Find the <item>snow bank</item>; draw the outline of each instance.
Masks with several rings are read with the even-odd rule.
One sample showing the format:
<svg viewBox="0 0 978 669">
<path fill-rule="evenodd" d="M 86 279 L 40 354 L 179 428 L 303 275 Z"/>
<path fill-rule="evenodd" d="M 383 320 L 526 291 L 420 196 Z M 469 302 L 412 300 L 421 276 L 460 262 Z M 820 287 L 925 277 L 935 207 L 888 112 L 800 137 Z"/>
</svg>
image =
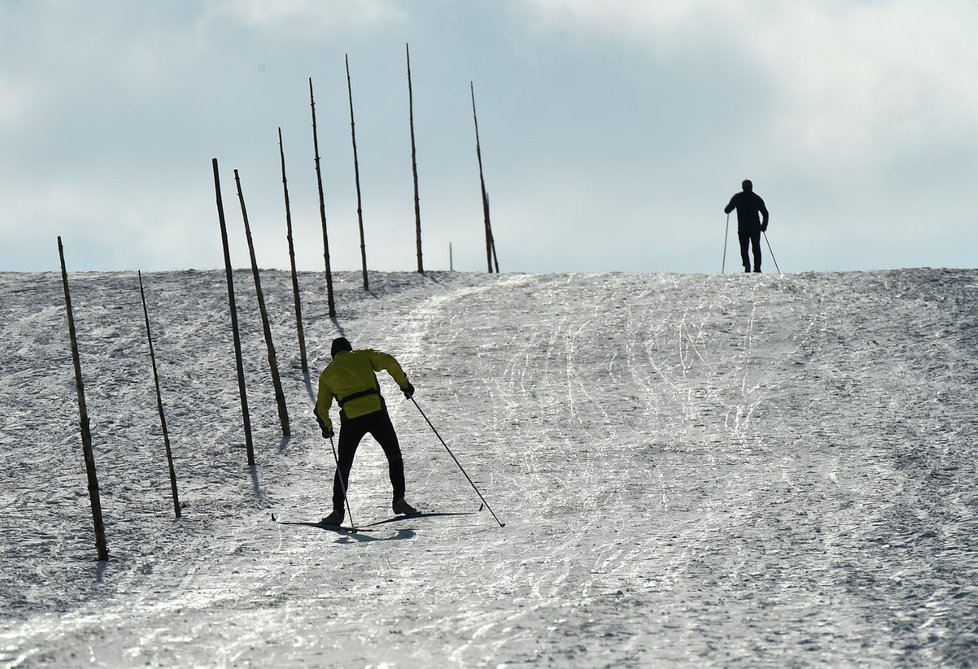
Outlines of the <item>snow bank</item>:
<svg viewBox="0 0 978 669">
<path fill-rule="evenodd" d="M 557 666 L 966 666 L 978 664 L 978 495 L 975 484 L 978 455 L 978 271 L 910 270 L 893 272 L 772 276 L 590 275 L 374 274 L 365 294 L 357 272 L 336 275 L 336 321 L 326 317 L 325 278 L 311 273 L 300 276 L 309 357 L 316 371 L 328 362 L 329 341 L 338 334 L 398 356 L 418 391 L 416 398 L 507 527 L 500 529 L 417 411 L 385 376 L 382 382 L 405 455 L 409 501 L 425 510 L 467 513 L 377 525 L 372 532 L 345 535 L 271 521 L 317 521 L 329 508 L 332 455 L 311 414 L 317 372 L 306 378 L 299 367 L 290 278 L 280 271 L 262 273 L 294 435 L 281 436 L 250 271 L 235 272 L 257 464 L 247 467 L 223 272 L 180 272 L 143 275 L 184 515 L 174 519 L 136 277 L 128 273 L 71 274 L 70 281 L 111 559 L 96 562 L 60 274 L 0 274 L 0 537 L 0 662 L 5 666 Z M 350 491 L 354 517 L 360 524 L 390 516 L 390 493 L 381 451 L 368 439 L 357 456 Z"/>
</svg>

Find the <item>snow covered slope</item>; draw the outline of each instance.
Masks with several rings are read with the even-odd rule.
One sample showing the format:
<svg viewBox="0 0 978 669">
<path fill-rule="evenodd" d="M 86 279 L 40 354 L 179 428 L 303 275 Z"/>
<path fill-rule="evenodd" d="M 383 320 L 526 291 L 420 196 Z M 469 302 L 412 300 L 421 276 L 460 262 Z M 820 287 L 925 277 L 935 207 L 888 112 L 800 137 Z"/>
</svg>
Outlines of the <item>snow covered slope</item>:
<svg viewBox="0 0 978 669">
<path fill-rule="evenodd" d="M 336 335 L 397 355 L 417 389 L 416 399 L 506 526 L 500 529 L 417 410 L 384 374 L 382 382 L 405 456 L 409 501 L 427 511 L 468 513 L 376 525 L 371 532 L 344 534 L 272 521 L 317 521 L 328 510 L 333 457 L 311 414 L 317 371 L 307 379 L 299 368 L 290 278 L 273 270 L 263 274 L 293 430 L 289 440 L 281 436 L 250 272 L 235 272 L 257 464 L 247 467 L 223 271 L 146 274 L 144 278 L 184 514 L 174 519 L 136 277 L 128 273 L 70 275 L 111 560 L 96 562 L 60 274 L 0 274 L 0 663 L 4 666 L 718 667 L 853 666 L 975 666 L 978 662 L 978 408 L 978 271 L 921 270 L 876 273 L 700 276 L 621 274 L 582 275 L 374 274 L 365 294 L 357 272 L 336 276 L 338 318 L 327 319 L 324 276 L 301 275 L 305 327 L 311 362 L 317 370 L 328 362 L 329 342 Z M 391 516 L 383 454 L 368 438 L 358 454 L 349 491 L 355 520 L 361 524 Z"/>
</svg>

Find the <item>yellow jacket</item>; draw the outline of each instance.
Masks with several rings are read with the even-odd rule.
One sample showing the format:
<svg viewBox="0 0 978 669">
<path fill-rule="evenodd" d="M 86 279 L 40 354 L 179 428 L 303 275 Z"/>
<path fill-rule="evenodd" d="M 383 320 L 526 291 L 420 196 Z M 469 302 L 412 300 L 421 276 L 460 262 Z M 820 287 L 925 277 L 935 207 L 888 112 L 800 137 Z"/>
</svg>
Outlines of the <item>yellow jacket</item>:
<svg viewBox="0 0 978 669">
<path fill-rule="evenodd" d="M 329 412 L 335 397 L 341 408 L 341 417 L 354 418 L 385 409 L 385 405 L 375 371 L 386 370 L 397 384 L 402 388 L 408 385 L 408 378 L 395 358 L 388 354 L 371 349 L 360 349 L 352 351 L 340 351 L 320 375 L 317 401 L 315 411 L 318 422 L 327 429 L 332 429 Z"/>
</svg>

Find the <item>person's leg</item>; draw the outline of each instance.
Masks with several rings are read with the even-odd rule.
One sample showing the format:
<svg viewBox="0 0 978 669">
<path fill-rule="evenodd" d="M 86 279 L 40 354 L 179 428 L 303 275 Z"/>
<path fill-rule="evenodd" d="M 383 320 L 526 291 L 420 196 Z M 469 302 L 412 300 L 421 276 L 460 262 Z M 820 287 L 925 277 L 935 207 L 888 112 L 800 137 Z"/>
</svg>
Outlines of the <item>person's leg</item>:
<svg viewBox="0 0 978 669">
<path fill-rule="evenodd" d="M 367 431 L 368 424 L 361 419 L 350 419 L 342 422 L 338 442 L 338 466 L 334 476 L 333 495 L 333 509 L 344 509 L 344 491 L 348 491 L 349 476 L 357 449 L 360 442 Z"/>
<path fill-rule="evenodd" d="M 385 410 L 371 415 L 371 423 L 369 432 L 380 445 L 384 452 L 389 464 L 389 474 L 392 487 L 393 497 L 395 501 L 402 499 L 405 494 L 405 480 L 403 460 L 397 436 L 389 415 Z"/>
<path fill-rule="evenodd" d="M 760 240 L 761 236 L 760 230 L 751 234 L 751 243 L 753 248 L 754 268 L 754 272 L 761 272 L 761 266 L 762 256 Z"/>
<path fill-rule="evenodd" d="M 738 229 L 738 235 L 741 253 L 742 263 L 745 272 L 750 272 L 750 267 L 749 251 L 750 235 L 746 232 Z"/>
</svg>

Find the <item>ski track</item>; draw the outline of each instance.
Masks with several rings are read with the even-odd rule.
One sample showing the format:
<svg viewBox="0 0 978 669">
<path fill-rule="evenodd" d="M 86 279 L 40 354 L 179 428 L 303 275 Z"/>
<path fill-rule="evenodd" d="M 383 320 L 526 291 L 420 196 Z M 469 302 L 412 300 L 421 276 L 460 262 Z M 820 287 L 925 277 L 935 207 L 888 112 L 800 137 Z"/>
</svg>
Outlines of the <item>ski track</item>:
<svg viewBox="0 0 978 669">
<path fill-rule="evenodd" d="M 732 276 L 612 274 L 376 274 L 364 293 L 358 272 L 336 274 L 337 318 L 327 318 L 322 274 L 301 275 L 310 376 L 299 368 L 289 276 L 270 270 L 263 277 L 294 435 L 281 437 L 249 271 L 234 272 L 258 466 L 246 467 L 223 272 L 177 272 L 144 275 L 184 516 L 174 520 L 135 274 L 71 274 L 70 278 L 111 559 L 95 560 L 59 274 L 0 274 L 0 502 L 2 506 L 0 666 L 20 666 L 715 667 L 978 666 L 978 595 L 975 386 L 978 381 L 978 271 L 919 270 L 868 273 Z M 368 533 L 341 534 L 271 521 L 317 521 L 328 508 L 334 459 L 311 414 L 317 375 L 338 335 L 397 355 L 417 388 L 416 399 L 506 526 L 500 529 L 488 512 L 395 522 Z M 480 499 L 413 406 L 385 375 L 381 382 L 404 450 L 409 498 L 424 510 L 476 511 Z M 389 517 L 389 485 L 381 450 L 367 438 L 358 453 L 349 491 L 358 523 Z"/>
</svg>

